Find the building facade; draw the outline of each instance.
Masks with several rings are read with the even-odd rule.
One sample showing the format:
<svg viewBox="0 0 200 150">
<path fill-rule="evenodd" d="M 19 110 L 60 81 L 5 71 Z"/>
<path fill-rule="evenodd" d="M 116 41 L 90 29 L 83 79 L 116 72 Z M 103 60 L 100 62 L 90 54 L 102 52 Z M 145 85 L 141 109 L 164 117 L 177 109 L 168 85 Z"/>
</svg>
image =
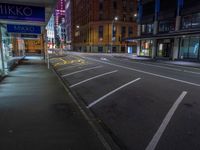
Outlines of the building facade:
<svg viewBox="0 0 200 150">
<path fill-rule="evenodd" d="M 48 48 L 55 48 L 55 26 L 54 15 L 52 15 L 46 27 L 47 32 L 48 44 L 47 43 Z"/>
<path fill-rule="evenodd" d="M 65 7 L 65 24 L 66 40 L 66 47 L 65 49 L 69 50 L 73 49 L 71 48 L 72 34 L 72 17 L 71 19 L 72 15 L 72 4 L 71 0 L 66 0 Z"/>
<path fill-rule="evenodd" d="M 55 35 L 55 44 L 57 48 L 62 48 L 62 45 L 63 41 L 62 43 L 63 40 L 61 35 L 64 33 L 64 34 L 66 33 L 61 31 L 63 31 L 62 28 L 65 21 L 65 4 L 66 0 L 58 0 L 57 3 L 54 14 L 54 21 L 55 25 L 54 23 L 55 31 L 54 29 Z"/>
<path fill-rule="evenodd" d="M 138 37 L 131 40 L 138 40 L 138 46 L 137 55 L 141 56 L 145 56 L 154 58 L 169 59 L 174 60 L 176 59 L 194 61 L 200 61 L 200 51 L 199 47 L 200 41 L 200 1 L 196 0 L 147 0 L 139 0 L 138 5 Z"/>
<path fill-rule="evenodd" d="M 127 52 L 131 53 L 136 52 L 137 47 L 135 43 L 129 43 L 124 40 L 128 37 L 136 37 L 137 33 L 137 26 L 136 22 L 137 10 L 137 0 L 74 0 L 72 6 L 72 44 L 73 50 L 85 52 L 119 52 L 117 53 L 123 52 L 123 53 Z"/>
</svg>

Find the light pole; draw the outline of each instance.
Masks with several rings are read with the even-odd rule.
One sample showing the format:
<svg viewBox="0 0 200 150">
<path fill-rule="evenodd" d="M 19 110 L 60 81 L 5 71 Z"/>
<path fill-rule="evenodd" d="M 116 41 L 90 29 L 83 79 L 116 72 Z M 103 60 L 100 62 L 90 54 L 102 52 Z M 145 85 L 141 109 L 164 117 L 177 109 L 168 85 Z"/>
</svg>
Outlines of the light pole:
<svg viewBox="0 0 200 150">
<path fill-rule="evenodd" d="M 111 43 L 111 54 L 113 51 L 113 41 L 115 40 L 113 36 L 115 35 L 113 34 L 115 29 L 116 32 L 116 26 L 114 29 L 114 22 L 117 21 L 118 21 L 118 17 L 116 15 L 112 21 L 112 30 Z M 115 32 L 115 34 L 116 34 L 116 33 Z"/>
</svg>

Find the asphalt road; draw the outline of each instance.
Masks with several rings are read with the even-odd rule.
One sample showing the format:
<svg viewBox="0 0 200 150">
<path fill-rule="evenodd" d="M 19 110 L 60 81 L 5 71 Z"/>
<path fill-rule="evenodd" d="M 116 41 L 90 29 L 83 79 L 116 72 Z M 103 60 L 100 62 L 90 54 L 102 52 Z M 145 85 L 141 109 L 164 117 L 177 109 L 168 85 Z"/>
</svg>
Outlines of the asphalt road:
<svg viewBox="0 0 200 150">
<path fill-rule="evenodd" d="M 160 64 L 148 61 L 138 61 L 125 58 L 93 54 L 75 54 L 73 53 L 66 56 L 51 59 L 52 64 L 60 76 L 73 92 L 78 96 L 80 100 L 84 102 L 86 107 L 93 112 L 98 119 L 100 119 L 106 131 L 109 132 L 116 143 L 121 149 L 136 150 L 199 150 L 200 148 L 200 90 L 200 69 L 184 67 L 173 65 Z"/>
</svg>

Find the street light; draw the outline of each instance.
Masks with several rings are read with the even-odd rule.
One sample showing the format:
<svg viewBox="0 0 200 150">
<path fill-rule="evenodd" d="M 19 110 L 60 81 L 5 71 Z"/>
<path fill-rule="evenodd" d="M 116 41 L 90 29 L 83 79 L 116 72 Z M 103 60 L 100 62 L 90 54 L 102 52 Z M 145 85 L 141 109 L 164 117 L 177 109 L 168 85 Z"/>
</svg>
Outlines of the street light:
<svg viewBox="0 0 200 150">
<path fill-rule="evenodd" d="M 119 19 L 116 15 L 112 21 L 112 31 L 111 44 L 111 54 L 113 51 L 113 40 L 114 42 L 113 38 L 114 26 L 114 22 L 117 21 L 119 20 L 117 19 Z M 115 29 L 116 31 L 116 28 Z"/>
</svg>

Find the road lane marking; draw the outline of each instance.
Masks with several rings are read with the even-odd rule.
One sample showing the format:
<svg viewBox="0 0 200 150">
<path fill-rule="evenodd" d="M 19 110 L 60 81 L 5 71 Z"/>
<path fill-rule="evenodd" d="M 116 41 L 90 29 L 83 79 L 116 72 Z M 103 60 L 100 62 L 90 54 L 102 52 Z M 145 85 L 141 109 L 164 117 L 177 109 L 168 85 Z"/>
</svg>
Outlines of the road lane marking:
<svg viewBox="0 0 200 150">
<path fill-rule="evenodd" d="M 74 68 L 80 66 L 78 65 L 72 65 L 74 66 L 69 66 L 62 68 L 56 70 L 58 71 L 64 71 L 65 70 Z"/>
<path fill-rule="evenodd" d="M 184 72 L 195 74 L 200 75 L 200 72 L 195 72 L 187 70 L 184 70 Z"/>
<path fill-rule="evenodd" d="M 142 78 L 138 78 L 134 80 L 125 84 L 114 90 L 110 92 L 98 99 L 93 102 L 87 106 L 87 108 L 91 108 L 92 107 L 106 98 L 111 95 L 125 87 L 129 86 L 131 84 L 140 80 Z"/>
<path fill-rule="evenodd" d="M 83 72 L 95 69 L 102 68 L 102 66 L 97 66 L 95 67 L 89 68 L 77 71 L 63 75 L 62 77 L 64 77 L 72 75 Z"/>
<path fill-rule="evenodd" d="M 132 62 L 130 63 L 135 63 L 144 65 L 151 66 L 159 68 L 167 69 L 176 71 L 180 71 L 183 72 L 181 71 L 193 74 L 195 74 L 199 75 L 200 73 L 200 72 L 196 72 L 187 70 L 180 69 L 172 68 L 164 66 L 151 64 L 147 63 L 136 62 Z M 121 61 L 123 60 L 118 60 Z M 124 60 L 123 62 L 125 62 Z M 171 65 L 171 67 L 172 67 L 172 66 Z M 173 65 L 173 67 L 174 67 L 174 66 Z M 187 67 L 187 69 L 188 69 L 188 68 Z"/>
<path fill-rule="evenodd" d="M 150 142 L 148 146 L 147 146 L 145 150 L 155 150 L 156 147 L 161 137 L 170 121 L 175 112 L 180 104 L 182 102 L 184 98 L 187 94 L 186 90 L 185 92 L 184 90 L 182 93 L 173 105 L 165 117 L 162 123 L 157 131 Z"/>
<path fill-rule="evenodd" d="M 132 62 L 131 60 L 131 63 L 135 63 L 144 65 L 149 66 L 151 66 L 159 68 L 171 70 L 176 71 L 184 71 L 181 69 L 172 68 L 168 67 L 162 66 L 146 63 L 136 62 Z M 122 61 L 121 59 L 120 61 Z M 124 60 L 123 62 L 125 62 Z"/>
<path fill-rule="evenodd" d="M 195 83 L 191 82 L 178 79 L 162 75 L 149 72 L 141 70 L 128 67 L 115 64 L 107 62 L 105 62 L 91 58 L 86 57 L 88 58 L 86 59 L 92 60 L 98 62 L 99 62 L 110 65 L 118 67 L 125 69 L 131 70 L 134 71 L 141 73 L 150 75 L 158 77 L 167 79 L 183 83 L 195 86 L 200 87 L 200 84 Z"/>
<path fill-rule="evenodd" d="M 95 76 L 88 79 L 82 81 L 70 86 L 70 88 L 72 88 L 79 85 L 87 82 L 97 78 L 102 77 L 106 75 L 112 74 L 118 72 L 118 70 L 114 70 L 114 71 L 109 72 Z"/>
</svg>

